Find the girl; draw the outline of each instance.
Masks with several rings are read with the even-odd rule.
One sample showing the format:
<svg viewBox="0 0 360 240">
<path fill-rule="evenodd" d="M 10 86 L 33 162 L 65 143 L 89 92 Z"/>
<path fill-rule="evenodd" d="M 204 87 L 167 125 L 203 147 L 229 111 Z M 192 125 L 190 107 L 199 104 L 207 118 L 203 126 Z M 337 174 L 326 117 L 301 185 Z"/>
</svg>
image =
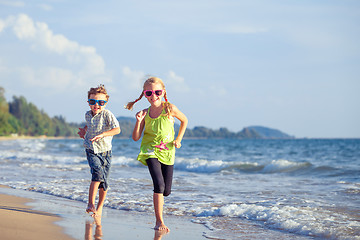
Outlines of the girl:
<svg viewBox="0 0 360 240">
<path fill-rule="evenodd" d="M 168 227 L 164 224 L 163 217 L 163 212 L 164 196 L 168 196 L 171 192 L 172 179 L 173 175 L 173 168 L 175 156 L 175 148 L 180 148 L 182 139 L 186 129 L 188 121 L 185 115 L 174 105 L 168 102 L 165 87 L 163 81 L 156 77 L 151 77 L 144 82 L 143 91 L 138 99 L 125 105 L 126 109 L 132 110 L 134 104 L 144 96 L 146 97 L 150 104 L 150 108 L 142 110 L 136 114 L 136 123 L 134 128 L 132 137 L 134 141 L 138 141 L 141 137 L 143 130 L 144 134 L 142 141 L 139 154 L 137 159 L 145 165 L 147 165 L 153 181 L 154 192 L 153 197 L 153 201 L 156 220 L 155 230 L 166 231 L 170 231 Z M 181 121 L 178 135 L 174 141 L 174 117 Z M 161 101 L 164 96 L 165 102 Z"/>
</svg>

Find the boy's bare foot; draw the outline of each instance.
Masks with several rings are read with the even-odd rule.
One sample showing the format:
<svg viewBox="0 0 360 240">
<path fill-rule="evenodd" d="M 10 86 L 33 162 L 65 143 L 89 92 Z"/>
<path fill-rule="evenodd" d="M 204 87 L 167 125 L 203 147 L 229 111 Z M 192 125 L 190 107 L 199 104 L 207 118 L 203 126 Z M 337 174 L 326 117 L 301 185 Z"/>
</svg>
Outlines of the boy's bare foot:
<svg viewBox="0 0 360 240">
<path fill-rule="evenodd" d="M 165 224 L 161 222 L 157 222 L 155 228 L 154 226 L 154 230 L 169 232 L 170 232 L 170 230 Z"/>
<path fill-rule="evenodd" d="M 101 218 L 102 213 L 103 209 L 103 206 L 98 206 L 96 210 L 96 216 Z"/>
<path fill-rule="evenodd" d="M 97 226 L 100 225 L 101 227 L 101 215 L 97 214 L 96 214 L 92 216 L 94 219 L 94 221 Z"/>
<path fill-rule="evenodd" d="M 88 205 L 87 209 L 86 210 L 87 213 L 92 213 L 90 212 L 94 213 L 91 215 L 96 215 L 96 213 L 95 206 L 93 205 Z"/>
</svg>

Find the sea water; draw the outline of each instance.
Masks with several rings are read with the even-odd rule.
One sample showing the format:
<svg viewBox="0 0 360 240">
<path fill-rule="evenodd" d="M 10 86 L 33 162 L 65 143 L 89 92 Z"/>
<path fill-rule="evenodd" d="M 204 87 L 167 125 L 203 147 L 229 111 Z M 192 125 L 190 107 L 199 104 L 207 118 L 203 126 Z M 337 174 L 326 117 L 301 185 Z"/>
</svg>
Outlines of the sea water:
<svg viewBox="0 0 360 240">
<path fill-rule="evenodd" d="M 301 237 L 311 239 L 360 239 L 360 139 L 305 139 L 271 140 L 203 139 L 184 139 L 181 148 L 177 150 L 176 155 L 172 194 L 165 198 L 164 215 L 171 215 L 192 217 L 194 223 L 204 224 L 207 228 L 206 237 L 216 239 L 236 239 L 255 228 L 257 233 L 261 234 L 261 229 L 268 229 L 288 234 L 294 239 Z M 20 139 L 0 142 L 0 183 L 14 188 L 78 201 L 86 206 L 90 179 L 90 172 L 81 139 Z M 110 187 L 105 204 L 108 209 L 153 213 L 152 192 L 152 182 L 146 166 L 136 160 L 140 144 L 129 139 L 114 139 L 112 165 L 110 179 Z"/>
</svg>

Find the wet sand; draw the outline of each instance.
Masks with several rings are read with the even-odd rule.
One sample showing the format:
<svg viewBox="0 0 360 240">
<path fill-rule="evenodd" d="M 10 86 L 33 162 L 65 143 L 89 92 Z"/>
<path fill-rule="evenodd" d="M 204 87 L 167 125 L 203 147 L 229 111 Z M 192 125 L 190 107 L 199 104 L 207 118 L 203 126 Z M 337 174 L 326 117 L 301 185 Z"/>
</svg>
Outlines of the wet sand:
<svg viewBox="0 0 360 240">
<path fill-rule="evenodd" d="M 59 239 L 66 240 L 77 239 L 96 240 L 128 239 L 181 240 L 185 239 L 190 240 L 198 240 L 205 239 L 204 234 L 206 227 L 201 224 L 196 224 L 192 222 L 192 218 L 187 217 L 169 216 L 165 216 L 166 225 L 172 230 L 168 233 L 161 232 L 153 230 L 155 218 L 152 214 L 104 208 L 103 215 L 101 219 L 91 217 L 90 215 L 85 213 L 86 203 L 34 192 L 19 190 L 6 187 L 0 186 L 0 217 L 7 221 L 0 221 L 1 240 L 15 240 L 50 239 L 55 240 Z"/>
</svg>

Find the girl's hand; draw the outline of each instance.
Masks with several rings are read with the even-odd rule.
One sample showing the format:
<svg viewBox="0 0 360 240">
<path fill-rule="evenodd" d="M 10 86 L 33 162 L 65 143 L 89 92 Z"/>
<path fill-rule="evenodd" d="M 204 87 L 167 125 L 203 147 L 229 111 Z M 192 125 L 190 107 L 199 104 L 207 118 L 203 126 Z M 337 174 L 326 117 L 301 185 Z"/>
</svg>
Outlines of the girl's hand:
<svg viewBox="0 0 360 240">
<path fill-rule="evenodd" d="M 81 137 L 79 138 L 84 138 L 86 133 L 86 131 L 85 127 L 83 128 L 78 128 L 79 130 L 78 135 Z"/>
<path fill-rule="evenodd" d="M 181 146 L 181 142 L 176 140 L 175 141 L 174 139 L 173 144 L 176 148 L 180 148 Z"/>
<path fill-rule="evenodd" d="M 140 111 L 136 114 L 136 119 L 139 123 L 140 122 L 143 120 L 147 113 L 147 112 L 142 110 Z"/>
</svg>

